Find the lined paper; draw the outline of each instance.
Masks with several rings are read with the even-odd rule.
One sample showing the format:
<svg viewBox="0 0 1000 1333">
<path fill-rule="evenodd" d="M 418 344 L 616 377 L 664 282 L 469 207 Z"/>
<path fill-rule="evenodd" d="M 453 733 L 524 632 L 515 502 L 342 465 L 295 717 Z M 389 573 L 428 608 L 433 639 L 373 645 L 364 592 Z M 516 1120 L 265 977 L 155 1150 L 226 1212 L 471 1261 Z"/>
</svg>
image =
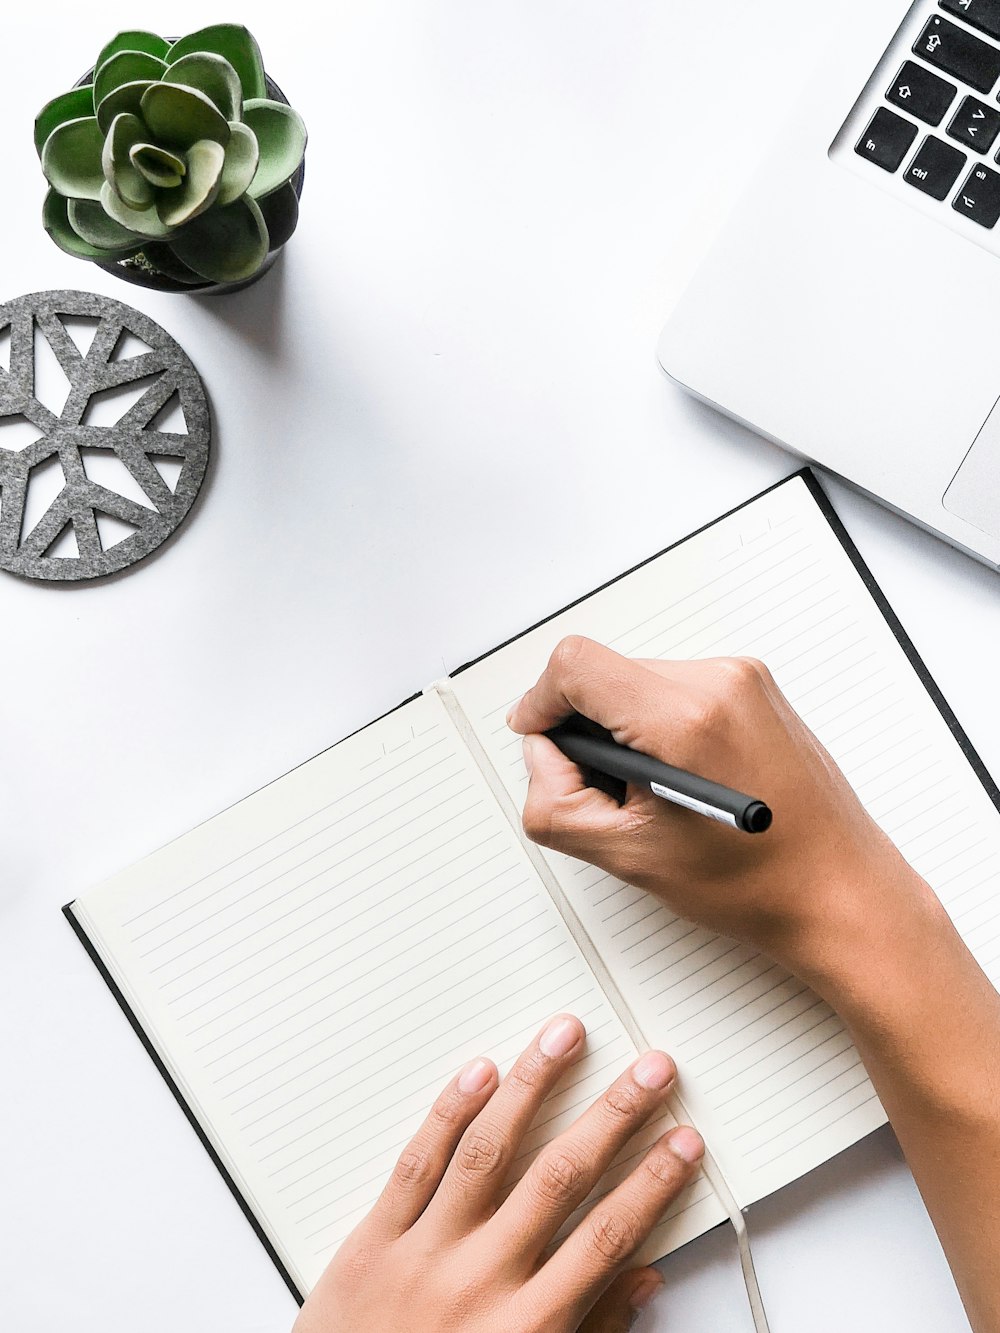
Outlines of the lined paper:
<svg viewBox="0 0 1000 1333">
<path fill-rule="evenodd" d="M 637 1054 L 437 697 L 414 701 L 91 893 L 75 909 L 302 1292 L 308 1291 L 341 1241 L 369 1210 L 397 1158 L 446 1082 L 470 1058 L 486 1053 L 505 1070 L 553 1012 L 575 1012 L 588 1027 L 588 1052 L 549 1099 L 522 1147 L 517 1175 Z M 722 1220 L 725 1214 L 702 1178 L 677 1203 L 652 1245 L 661 1254 Z M 634 1141 L 596 1192 L 615 1184 L 673 1119 L 665 1116 Z"/>
<path fill-rule="evenodd" d="M 797 477 L 456 677 L 452 688 L 519 810 L 526 790 L 519 741 L 503 723 L 507 708 L 537 677 L 555 644 L 568 633 L 586 634 L 629 656 L 675 658 L 750 655 L 765 660 L 787 696 L 840 765 L 871 813 L 938 893 L 994 983 L 1000 978 L 1000 913 L 993 892 L 1000 849 L 999 816 L 803 481 Z M 832 1011 L 796 979 L 751 949 L 680 920 L 650 896 L 568 857 L 544 854 L 649 1041 L 667 1048 L 679 1061 L 684 1099 L 744 1206 L 799 1176 L 885 1121 L 884 1113 L 849 1037 Z"/>
</svg>

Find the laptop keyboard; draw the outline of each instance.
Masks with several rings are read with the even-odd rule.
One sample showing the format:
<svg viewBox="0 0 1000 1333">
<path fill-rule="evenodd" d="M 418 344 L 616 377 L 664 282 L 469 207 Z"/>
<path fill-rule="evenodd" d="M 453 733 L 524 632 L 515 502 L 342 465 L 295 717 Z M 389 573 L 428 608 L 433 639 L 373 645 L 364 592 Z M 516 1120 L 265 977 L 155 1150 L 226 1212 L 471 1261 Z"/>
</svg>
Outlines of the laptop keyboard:
<svg viewBox="0 0 1000 1333">
<path fill-rule="evenodd" d="M 993 232 L 1000 218 L 1000 0 L 941 0 L 932 11 L 917 4 L 875 76 L 883 81 L 869 86 L 879 100 L 873 111 L 869 99 L 864 127 L 854 145 L 854 153 L 874 169 L 890 174 L 931 200 L 945 205 L 978 227 Z"/>
</svg>

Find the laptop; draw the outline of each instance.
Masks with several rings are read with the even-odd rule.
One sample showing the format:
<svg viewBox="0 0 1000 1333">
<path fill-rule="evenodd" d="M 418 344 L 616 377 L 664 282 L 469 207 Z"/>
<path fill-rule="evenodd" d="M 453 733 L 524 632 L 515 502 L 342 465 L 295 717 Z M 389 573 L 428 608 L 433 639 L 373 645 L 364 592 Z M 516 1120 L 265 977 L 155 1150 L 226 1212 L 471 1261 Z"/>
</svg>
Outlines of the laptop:
<svg viewBox="0 0 1000 1333">
<path fill-rule="evenodd" d="M 663 330 L 657 353 L 666 373 L 692 393 L 775 442 L 843 479 L 996 569 L 1000 564 L 1000 0 L 878 0 L 839 5 L 826 59 L 813 73 L 799 105 L 791 107 L 770 153 Z"/>
</svg>

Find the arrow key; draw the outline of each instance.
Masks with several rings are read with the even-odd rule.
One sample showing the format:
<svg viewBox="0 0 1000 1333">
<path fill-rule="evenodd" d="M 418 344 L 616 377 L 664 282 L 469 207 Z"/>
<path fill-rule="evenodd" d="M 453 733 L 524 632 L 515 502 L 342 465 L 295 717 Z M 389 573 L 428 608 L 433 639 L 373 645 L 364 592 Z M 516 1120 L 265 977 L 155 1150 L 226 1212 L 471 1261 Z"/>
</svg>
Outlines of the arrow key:
<svg viewBox="0 0 1000 1333">
<path fill-rule="evenodd" d="M 973 150 L 984 153 L 990 149 L 1000 132 L 1000 112 L 971 96 L 965 96 L 947 128 L 948 135 Z"/>
<path fill-rule="evenodd" d="M 941 8 L 945 11 L 962 19 L 972 27 L 978 29 L 994 39 L 1000 39 L 1000 0 L 940 0 Z"/>
<path fill-rule="evenodd" d="M 908 60 L 902 66 L 885 95 L 887 100 L 917 118 L 933 126 L 939 125 L 957 93 L 956 86 L 939 77 L 920 65 Z"/>
<path fill-rule="evenodd" d="M 976 164 L 953 201 L 952 207 L 959 213 L 988 229 L 993 228 L 1000 219 L 1000 174 L 984 166 Z"/>
</svg>

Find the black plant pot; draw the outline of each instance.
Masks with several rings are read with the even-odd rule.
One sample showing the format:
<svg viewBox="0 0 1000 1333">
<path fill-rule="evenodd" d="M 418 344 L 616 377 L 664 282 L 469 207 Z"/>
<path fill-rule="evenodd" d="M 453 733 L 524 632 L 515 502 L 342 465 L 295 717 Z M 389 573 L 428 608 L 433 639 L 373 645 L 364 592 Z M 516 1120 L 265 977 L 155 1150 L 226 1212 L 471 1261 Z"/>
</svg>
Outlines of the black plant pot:
<svg viewBox="0 0 1000 1333">
<path fill-rule="evenodd" d="M 187 281 L 160 271 L 156 262 L 158 254 L 162 254 L 166 247 L 151 243 L 137 254 L 121 260 L 109 261 L 93 261 L 104 271 L 124 281 L 156 291 L 211 295 L 237 292 L 257 282 L 274 264 L 292 233 L 297 222 L 297 207 L 294 218 L 286 219 L 281 241 L 270 250 L 256 273 L 248 278 L 233 283 L 217 283 L 199 279 L 194 274 L 195 281 Z M 267 95 L 273 100 L 291 106 L 288 99 L 277 84 L 265 73 Z M 291 182 L 297 201 L 301 196 L 305 172 L 304 159 Z M 77 86 L 83 86 L 92 81 L 94 72 L 92 68 L 77 81 Z M 175 259 L 171 261 L 177 269 L 184 267 Z"/>
</svg>

